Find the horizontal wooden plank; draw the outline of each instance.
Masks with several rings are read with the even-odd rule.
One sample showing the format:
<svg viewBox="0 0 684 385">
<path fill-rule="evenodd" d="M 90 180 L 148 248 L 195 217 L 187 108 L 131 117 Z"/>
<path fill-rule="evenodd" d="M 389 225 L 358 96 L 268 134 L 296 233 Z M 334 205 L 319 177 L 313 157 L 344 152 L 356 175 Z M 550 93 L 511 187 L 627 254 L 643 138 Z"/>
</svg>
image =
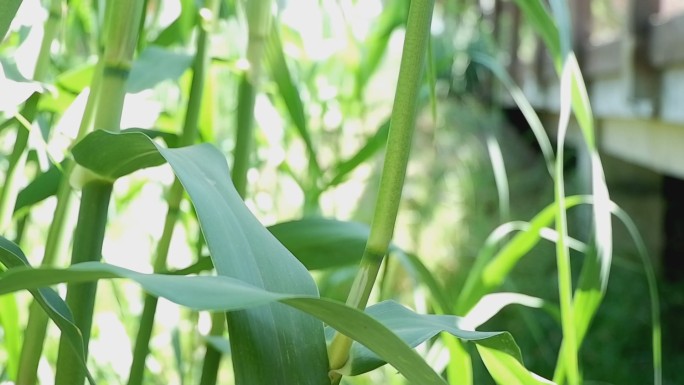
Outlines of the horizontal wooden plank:
<svg viewBox="0 0 684 385">
<path fill-rule="evenodd" d="M 606 119 L 600 121 L 600 146 L 603 151 L 625 160 L 668 175 L 684 178 L 684 150 L 684 127 L 680 125 L 668 124 L 654 120 L 630 120 Z"/>
<path fill-rule="evenodd" d="M 620 73 L 623 69 L 623 66 L 627 65 L 624 50 L 626 48 L 625 43 L 622 39 L 618 39 L 597 45 L 589 45 L 585 46 L 584 59 L 582 70 L 586 78 L 591 79 L 615 75 Z"/>
<path fill-rule="evenodd" d="M 655 20 L 652 25 L 649 54 L 652 64 L 657 67 L 669 66 L 684 63 L 684 14 L 680 14 L 666 19 Z"/>
</svg>

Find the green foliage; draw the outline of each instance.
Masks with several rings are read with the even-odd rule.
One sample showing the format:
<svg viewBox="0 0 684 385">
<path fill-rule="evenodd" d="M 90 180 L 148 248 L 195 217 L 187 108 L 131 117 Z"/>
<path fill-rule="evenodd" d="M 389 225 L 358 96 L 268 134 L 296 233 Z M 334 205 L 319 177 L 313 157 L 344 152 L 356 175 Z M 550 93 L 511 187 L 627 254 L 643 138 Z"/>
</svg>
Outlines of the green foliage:
<svg viewBox="0 0 684 385">
<path fill-rule="evenodd" d="M 51 0 L 48 20 L 8 32 L 21 0 L 0 4 L 0 88 L 13 90 L 0 104 L 0 137 L 7 139 L 0 204 L 0 359 L 0 380 L 35 385 L 39 360 L 56 368 L 56 383 L 119 382 L 128 374 L 128 384 L 167 383 L 176 375 L 181 383 L 290 384 L 443 383 L 574 384 L 582 383 L 580 348 L 606 292 L 612 259 L 611 214 L 621 219 L 636 242 L 646 272 L 651 306 L 654 383 L 662 384 L 658 298 L 655 277 L 633 222 L 610 201 L 596 144 L 592 113 L 579 66 L 571 50 L 568 10 L 564 1 L 515 1 L 526 21 L 542 39 L 559 73 L 562 105 L 555 151 L 537 114 L 498 59 L 476 6 L 436 2 L 443 33 L 432 27 L 433 0 L 336 3 L 332 1 L 295 2 L 194 0 L 166 1 L 92 2 Z M 481 225 L 489 214 L 498 221 L 519 217 L 509 173 L 517 168 L 501 132 L 488 128 L 502 123 L 464 91 L 477 91 L 484 68 L 503 84 L 531 126 L 551 178 L 551 203 L 540 193 L 525 221 Z M 572 113 L 580 126 L 592 164 L 592 196 L 565 196 L 565 132 Z M 113 326 L 93 321 L 118 311 L 119 325 L 134 337 L 133 362 L 122 370 L 104 362 L 90 340 L 114 335 Z M 543 238 L 555 244 L 557 274 L 535 277 L 545 291 L 530 296 L 515 289 L 516 268 L 535 262 Z M 507 315 L 512 307 L 529 318 L 517 323 L 536 333 L 539 349 L 516 343 L 510 331 L 491 331 L 491 323 Z M 590 203 L 592 236 L 587 244 L 570 237 L 566 217 L 570 208 Z M 498 189 L 498 203 L 482 181 L 452 176 L 475 173 L 472 159 L 478 151 L 488 154 Z M 539 322 L 528 315 L 530 308 L 542 308 L 563 341 L 544 335 Z M 543 349 L 556 366 L 539 372 L 526 358 Z M 159 299 L 164 298 L 187 309 L 172 326 Z M 48 319 L 63 333 L 60 348 L 46 338 Z M 114 289 L 117 306 L 107 302 L 107 289 L 95 294 L 96 282 L 106 280 Z M 111 252 L 129 236 L 150 244 Z M 292 9 L 306 10 L 307 28 L 292 22 Z M 582 258 L 579 279 L 571 270 L 570 251 Z M 73 233 L 71 266 L 60 261 Z M 81 199 L 76 229 L 69 219 L 77 216 L 68 202 Z M 170 339 L 174 349 L 160 349 L 153 336 Z M 35 64 L 14 53 L 20 50 L 36 52 Z M 65 301 L 50 285 L 69 284 Z M 44 29 L 40 47 L 25 36 Z M 148 353 L 162 369 L 145 370 Z M 453 102 L 454 120 L 439 110 Z M 145 223 L 129 217 L 133 211 L 145 212 Z M 466 212 L 448 202 L 456 194 Z M 30 297 L 35 301 L 28 318 L 23 316 Z M 221 356 L 229 356 L 233 365 L 221 366 Z M 44 218 L 56 197 L 57 207 Z M 399 303 L 411 303 L 416 312 Z"/>
</svg>

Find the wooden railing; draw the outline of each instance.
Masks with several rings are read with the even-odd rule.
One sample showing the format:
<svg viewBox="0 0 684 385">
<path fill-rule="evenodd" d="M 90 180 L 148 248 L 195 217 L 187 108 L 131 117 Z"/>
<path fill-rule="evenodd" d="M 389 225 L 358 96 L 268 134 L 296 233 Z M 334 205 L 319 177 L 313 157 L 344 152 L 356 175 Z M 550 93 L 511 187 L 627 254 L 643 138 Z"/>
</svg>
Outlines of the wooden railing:
<svg viewBox="0 0 684 385">
<path fill-rule="evenodd" d="M 601 149 L 607 153 L 658 172 L 684 178 L 684 0 L 569 0 L 573 18 L 574 47 L 584 74 L 596 118 Z M 508 70 L 521 87 L 534 107 L 549 118 L 553 118 L 559 107 L 559 84 L 548 55 L 521 19 L 515 6 L 509 1 L 497 0 L 493 17 L 498 43 L 509 55 Z M 618 21 L 606 38 L 598 33 L 605 30 L 592 2 L 602 2 L 613 7 L 604 7 L 603 15 L 605 20 L 606 8 L 613 19 Z M 503 105 L 512 105 L 512 100 L 501 90 L 494 93 Z M 551 130 L 556 124 L 548 124 Z"/>
</svg>

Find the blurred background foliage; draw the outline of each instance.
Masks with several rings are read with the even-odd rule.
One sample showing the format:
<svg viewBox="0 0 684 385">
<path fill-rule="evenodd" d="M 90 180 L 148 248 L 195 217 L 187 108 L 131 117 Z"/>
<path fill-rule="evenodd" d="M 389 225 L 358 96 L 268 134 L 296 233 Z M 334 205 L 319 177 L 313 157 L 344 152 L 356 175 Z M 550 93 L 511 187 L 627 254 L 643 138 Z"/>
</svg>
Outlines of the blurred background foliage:
<svg viewBox="0 0 684 385">
<path fill-rule="evenodd" d="M 247 204 L 266 226 L 310 214 L 369 223 L 396 81 L 407 0 L 279 0 L 277 6 L 276 34 L 268 39 L 262 86 L 255 103 L 256 145 L 248 175 Z M 419 257 L 453 300 L 490 232 L 508 220 L 528 220 L 553 200 L 553 186 L 542 158 L 523 127 L 513 127 L 501 108 L 491 103 L 492 78 L 486 70 L 471 59 L 474 54 L 505 58 L 497 48 L 481 1 L 437 1 L 421 110 L 394 242 Z M 31 87 L 45 87 L 30 134 L 29 160 L 20 182 L 23 186 L 62 160 L 76 132 L 102 40 L 104 0 L 71 0 L 57 28 L 57 37 L 51 44 L 47 80 Z M 200 2 L 195 0 L 148 0 L 135 64 L 129 82 L 122 128 L 154 128 L 174 135 L 181 126 L 189 90 L 190 73 Z M 616 255 L 616 265 L 605 302 L 581 351 L 586 384 L 639 384 L 651 382 L 648 293 L 634 255 Z M 165 211 L 164 192 L 173 177 L 167 168 L 139 172 L 116 183 L 103 256 L 106 262 L 145 272 L 152 272 L 151 254 L 160 235 Z M 234 148 L 238 77 L 245 69 L 247 31 L 245 16 L 235 0 L 222 2 L 218 28 L 211 36 L 211 63 L 199 123 L 201 140 L 214 143 L 228 156 Z M 131 345 L 143 300 L 139 288 L 129 282 L 101 283 L 90 349 L 93 374 L 105 384 L 124 383 L 131 360 Z M 197 382 L 202 343 L 209 330 L 209 315 L 192 312 L 161 300 L 148 366 L 150 384 L 181 384 Z M 551 377 L 561 337 L 558 321 L 543 311 L 515 308 L 502 310 L 483 330 L 508 330 L 515 336 L 530 370 Z M 0 60 L 6 81 L 31 78 L 46 20 L 52 14 L 46 1 L 24 0 L 8 36 L 0 45 Z M 503 289 L 557 301 L 554 244 L 541 243 L 526 256 L 507 279 Z M 39 264 L 55 201 L 53 196 L 14 214 L 20 225 L 7 230 L 5 237 L 18 239 L 32 263 Z M 395 259 L 387 260 L 377 296 L 399 299 L 421 311 L 430 308 L 430 291 L 416 284 L 416 274 Z M 189 202 L 182 202 L 182 226 L 176 228 L 168 260 L 169 268 L 180 268 L 193 263 L 198 230 Z M 344 300 L 355 274 L 355 266 L 315 273 L 323 296 Z M 39 373 L 42 383 L 50 383 L 57 350 L 58 331 L 51 327 Z M 391 367 L 360 377 L 343 379 L 348 384 L 403 383 Z M 16 132 L 3 124 L 0 133 L 0 166 L 6 167 Z M 20 94 L 8 95 L 0 89 L 2 120 L 11 118 L 22 101 Z M 494 175 L 503 171 L 507 176 L 510 195 L 504 194 Z M 491 381 L 479 363 L 474 374 L 477 385 Z M 221 378 L 232 379 L 229 360 L 223 360 Z M 7 352 L 0 349 L 0 383 L 3 379 Z M 669 383 L 682 383 L 681 374 L 665 371 Z M 684 365 L 681 353 L 672 353 L 672 364 Z M 570 162 L 567 170 L 571 193 L 574 171 Z M 27 295 L 18 295 L 19 307 L 27 306 Z M 9 341 L 7 331 L 0 331 L 0 340 Z M 68 264 L 64 252 L 58 265 Z"/>
</svg>

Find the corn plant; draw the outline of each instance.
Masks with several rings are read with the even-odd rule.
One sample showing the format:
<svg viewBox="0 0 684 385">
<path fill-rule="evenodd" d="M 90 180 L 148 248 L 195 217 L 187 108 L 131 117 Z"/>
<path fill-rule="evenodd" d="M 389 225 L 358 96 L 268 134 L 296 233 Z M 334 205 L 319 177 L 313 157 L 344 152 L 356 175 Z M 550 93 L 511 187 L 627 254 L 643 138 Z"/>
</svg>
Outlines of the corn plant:
<svg viewBox="0 0 684 385">
<path fill-rule="evenodd" d="M 472 355 L 468 348 L 473 345 L 494 381 L 501 384 L 578 384 L 582 382 L 578 351 L 605 291 L 611 260 L 611 211 L 624 220 L 636 240 L 638 235 L 628 217 L 610 202 L 594 137 L 593 119 L 579 68 L 570 49 L 568 12 L 563 1 L 552 1 L 550 10 L 540 1 L 516 2 L 547 46 L 560 77 L 562 106 L 555 154 L 533 110 L 496 60 L 486 55 L 473 55 L 472 60 L 492 70 L 506 85 L 532 125 L 554 183 L 554 201 L 529 222 L 511 222 L 494 231 L 461 288 L 444 287 L 420 258 L 399 247 L 393 240 L 417 117 L 426 103 L 421 93 L 427 83 L 435 114 L 435 63 L 429 54 L 434 0 L 388 1 L 363 47 L 342 106 L 345 113 L 366 117 L 368 107 L 362 102 L 370 79 L 376 74 L 394 31 L 405 31 L 390 117 L 347 158 L 332 144 L 323 142 L 306 107 L 327 106 L 325 96 L 302 97 L 304 88 L 315 89 L 316 65 L 299 85 L 284 43 L 296 33 L 279 23 L 272 1 L 180 1 L 180 15 L 162 28 L 157 24 L 164 2 L 134 0 L 101 2 L 93 9 L 85 2 L 52 0 L 33 80 L 11 74 L 11 61 L 3 59 L 4 83 L 19 90 L 2 109 L 3 128 L 17 131 L 0 197 L 0 263 L 0 320 L 7 363 L 0 375 L 18 384 L 36 384 L 49 320 L 61 330 L 53 381 L 58 385 L 102 382 L 89 359 L 89 346 L 98 295 L 98 282 L 122 279 L 138 284 L 145 292 L 141 315 L 135 326 L 132 361 L 125 380 L 130 385 L 156 380 L 146 366 L 161 297 L 193 311 L 210 311 L 210 328 L 204 341 L 200 372 L 192 379 L 204 384 L 219 384 L 221 356 L 230 355 L 233 384 L 354 384 L 355 377 L 389 364 L 411 384 L 473 384 Z M 541 299 L 497 291 L 515 264 L 545 236 L 556 242 L 562 339 L 553 381 L 531 372 L 524 365 L 523 354 L 510 333 L 477 331 L 494 313 L 481 310 L 515 304 L 556 309 Z M 163 224 L 148 274 L 101 261 L 104 242 L 108 239 L 112 191 L 149 168 L 162 166 L 174 172 L 166 197 Z M 290 129 L 284 141 L 302 147 L 306 165 L 298 167 L 284 160 L 279 168 L 304 190 L 303 218 L 264 227 L 244 202 L 250 196 L 249 171 L 259 146 L 256 103 L 265 99 L 280 107 Z M 320 198 L 385 148 L 375 199 L 370 225 L 321 217 Z M 79 130 L 64 159 L 42 168 L 20 192 L 18 178 L 27 176 L 28 137 L 38 126 L 38 112 L 54 121 L 69 116 L 62 106 L 80 103 Z M 566 197 L 563 170 L 564 134 L 572 112 L 580 125 L 592 160 L 592 197 Z M 123 129 L 128 93 L 157 89 L 169 78 L 185 90 L 183 104 L 155 117 L 153 129 Z M 371 293 L 390 279 L 393 261 L 398 261 L 429 289 L 430 314 L 418 313 L 393 300 L 377 301 Z M 33 223 L 27 212 L 53 194 L 57 197 L 54 217 L 47 233 L 41 266 L 32 265 L 23 250 L 22 232 Z M 50 84 L 47 62 L 61 16 L 70 27 L 83 33 L 83 40 L 61 37 L 74 56 L 98 58 L 75 70 L 58 72 Z M 216 118 L 214 89 L 233 86 L 237 95 L 231 168 L 214 142 L 225 136 L 217 127 L 225 123 Z M 321 296 L 312 270 L 331 270 L 357 264 L 346 303 Z M 243 22 L 246 46 L 234 63 L 213 53 L 220 23 Z M 594 244 L 587 246 L 569 237 L 565 218 L 568 208 L 589 203 L 593 209 Z M 171 269 L 168 258 L 179 222 L 199 240 L 192 248 L 198 259 L 183 269 Z M 652 283 L 654 382 L 660 383 L 657 295 Z M 0 5 L 0 36 L 5 36 L 22 1 L 12 0 Z M 579 283 L 573 287 L 568 248 L 585 250 L 586 257 Z M 62 257 L 74 201 L 80 201 L 68 268 Z M 19 337 L 21 304 L 14 297 L 23 290 L 32 294 L 23 342 Z M 419 346 L 448 355 L 447 364 L 429 361 Z M 51 287 L 66 282 L 65 298 Z M 7 44 L 0 53 L 9 57 L 13 45 Z M 336 155 L 331 162 L 323 159 L 327 149 Z M 192 53 L 172 50 L 181 45 Z M 21 37 L 12 31 L 6 41 Z"/>
</svg>

